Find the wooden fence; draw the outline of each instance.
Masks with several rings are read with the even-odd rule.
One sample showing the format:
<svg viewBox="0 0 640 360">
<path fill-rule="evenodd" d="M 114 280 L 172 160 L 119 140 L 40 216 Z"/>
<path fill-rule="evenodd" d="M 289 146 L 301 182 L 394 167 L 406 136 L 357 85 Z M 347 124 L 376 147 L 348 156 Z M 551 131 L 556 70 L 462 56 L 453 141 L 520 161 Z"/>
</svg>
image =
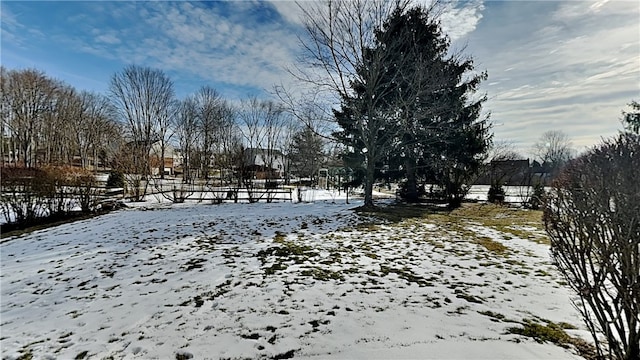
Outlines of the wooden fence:
<svg viewBox="0 0 640 360">
<path fill-rule="evenodd" d="M 154 196 L 177 203 L 181 203 L 189 201 L 217 203 L 230 202 L 236 203 L 243 202 L 253 203 L 260 202 L 265 202 L 269 203 L 273 202 L 286 201 L 293 202 L 293 190 L 289 188 L 283 188 L 267 189 L 263 188 L 255 189 L 240 188 L 236 187 L 212 188 L 200 188 L 186 189 L 177 187 L 170 190 L 158 190 L 152 191 L 146 196 Z"/>
</svg>

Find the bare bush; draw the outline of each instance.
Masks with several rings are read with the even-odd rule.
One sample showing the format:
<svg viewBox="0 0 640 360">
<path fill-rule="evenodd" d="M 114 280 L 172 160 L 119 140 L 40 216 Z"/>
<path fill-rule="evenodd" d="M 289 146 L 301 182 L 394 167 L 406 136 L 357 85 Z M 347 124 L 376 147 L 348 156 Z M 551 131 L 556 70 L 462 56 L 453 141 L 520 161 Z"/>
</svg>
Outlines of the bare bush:
<svg viewBox="0 0 640 360">
<path fill-rule="evenodd" d="M 0 207 L 7 223 L 28 225 L 37 223 L 40 219 L 49 218 L 64 217 L 79 207 L 82 212 L 87 213 L 95 210 L 99 201 L 100 194 L 95 177 L 90 171 L 83 169 L 66 166 L 62 167 L 26 168 L 20 167 L 0 167 L 1 184 Z"/>
<path fill-rule="evenodd" d="M 615 140 L 607 142 L 568 164 L 554 183 L 552 191 L 547 195 L 544 214 L 545 226 L 551 240 L 551 251 L 554 262 L 570 286 L 580 297 L 575 303 L 591 333 L 601 357 L 620 359 L 636 359 L 640 358 L 640 260 L 640 171 L 640 137 L 632 134 L 623 134 Z"/>
<path fill-rule="evenodd" d="M 45 171 L 41 169 L 17 167 L 0 167 L 1 185 L 0 204 L 6 223 L 29 223 L 33 222 L 37 219 L 48 215 L 48 206 L 49 200 L 55 193 L 55 189 L 51 183 L 46 180 L 48 177 Z"/>
<path fill-rule="evenodd" d="M 49 177 L 54 181 L 57 191 L 60 195 L 58 199 L 59 203 L 58 207 L 61 209 L 60 213 L 66 213 L 72 211 L 75 207 L 79 206 L 82 212 L 87 213 L 94 211 L 99 203 L 100 193 L 97 181 L 94 175 L 91 171 L 85 169 L 74 167 L 67 166 L 48 169 Z"/>
</svg>

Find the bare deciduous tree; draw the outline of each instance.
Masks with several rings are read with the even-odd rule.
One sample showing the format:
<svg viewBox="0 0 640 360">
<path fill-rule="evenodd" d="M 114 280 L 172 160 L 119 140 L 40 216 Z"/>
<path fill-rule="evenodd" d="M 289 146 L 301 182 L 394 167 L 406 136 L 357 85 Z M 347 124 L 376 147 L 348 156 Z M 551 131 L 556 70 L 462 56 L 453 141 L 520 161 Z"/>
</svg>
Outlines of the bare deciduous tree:
<svg viewBox="0 0 640 360">
<path fill-rule="evenodd" d="M 193 181 L 192 166 L 196 154 L 196 148 L 199 140 L 198 123 L 198 114 L 196 102 L 194 98 L 188 97 L 180 103 L 179 113 L 176 117 L 174 126 L 177 136 L 178 144 L 182 158 L 183 183 L 189 183 Z"/>
<path fill-rule="evenodd" d="M 239 174 L 239 180 L 249 193 L 250 201 L 257 200 L 253 198 L 252 190 L 254 186 L 254 178 L 256 177 L 258 168 L 262 168 L 265 176 L 265 180 L 270 181 L 273 177 L 272 171 L 275 160 L 278 154 L 280 132 L 282 131 L 283 123 L 283 109 L 272 101 L 266 100 L 260 100 L 255 97 L 251 97 L 242 101 L 241 108 L 238 114 L 239 125 L 239 129 L 244 141 L 244 148 L 242 152 L 242 156 Z"/>
<path fill-rule="evenodd" d="M 14 162 L 14 142 L 9 130 L 9 121 L 11 112 L 10 109 L 10 99 L 7 93 L 9 89 L 9 81 L 8 72 L 5 67 L 0 65 L 0 158 L 1 156 L 0 165 L 5 166 Z"/>
<path fill-rule="evenodd" d="M 124 141 L 124 126 L 120 123 L 112 119 L 113 120 L 102 123 L 96 146 L 94 148 L 98 161 L 104 165 L 110 165 L 114 163 L 115 157 Z"/>
<path fill-rule="evenodd" d="M 104 96 L 98 94 L 85 92 L 78 93 L 73 87 L 47 77 L 43 73 L 33 70 L 8 71 L 2 67 L 2 141 L 3 163 L 17 164 L 18 160 L 25 166 L 46 165 L 71 165 L 79 157 L 81 167 L 88 167 L 91 158 L 95 167 L 99 157 L 104 157 L 108 149 L 107 144 L 118 136 L 118 132 L 113 131 L 114 123 L 110 109 L 110 104 Z"/>
<path fill-rule="evenodd" d="M 280 150 L 282 146 L 282 134 L 288 120 L 284 115 L 282 107 L 271 101 L 265 103 L 265 110 L 264 126 L 265 136 L 264 141 L 260 146 L 264 153 L 264 159 L 266 171 L 265 176 L 268 187 L 274 187 L 277 183 L 273 181 L 278 178 L 279 168 L 284 165 L 279 161 L 282 157 Z"/>
<path fill-rule="evenodd" d="M 568 135 L 562 131 L 550 130 L 543 133 L 538 141 L 533 145 L 533 153 L 537 160 L 542 164 L 549 164 L 553 169 L 557 170 L 568 161 L 571 159 L 574 153 L 571 141 Z"/>
<path fill-rule="evenodd" d="M 205 188 L 213 192 L 214 196 L 221 196 L 220 189 L 214 189 L 214 187 L 228 181 L 229 171 L 234 163 L 235 144 L 237 140 L 237 134 L 233 108 L 226 102 L 214 88 L 206 86 L 199 89 L 197 93 L 188 97 L 180 103 L 179 110 L 175 119 L 174 125 L 182 159 L 183 183 L 193 184 L 196 179 L 198 173 L 205 182 L 199 184 L 203 192 Z M 218 169 L 219 177 L 211 176 L 211 169 Z"/>
<path fill-rule="evenodd" d="M 75 116 L 71 117 L 73 120 L 70 125 L 71 132 L 75 137 L 74 141 L 80 158 L 81 165 L 84 169 L 91 165 L 95 168 L 99 162 L 98 157 L 100 150 L 106 147 L 102 140 L 105 138 L 104 134 L 109 132 L 113 122 L 111 104 L 105 96 L 98 94 L 84 91 L 77 96 L 77 108 Z"/>
<path fill-rule="evenodd" d="M 238 126 L 235 121 L 236 111 L 232 106 L 225 102 L 221 108 L 221 120 L 218 131 L 217 155 L 215 161 L 220 173 L 220 185 L 231 183 L 233 174 L 230 171 L 237 162 L 238 149 L 241 143 L 241 137 Z"/>
<path fill-rule="evenodd" d="M 28 168 L 36 165 L 38 148 L 41 143 L 42 135 L 41 131 L 45 123 L 45 118 L 53 111 L 55 104 L 54 98 L 59 84 L 40 71 L 29 69 L 18 71 L 9 71 L 3 74 L 3 87 L 2 91 L 3 105 L 7 106 L 6 113 L 3 117 L 3 126 L 13 140 L 14 159 Z"/>
<path fill-rule="evenodd" d="M 153 142 L 157 141 L 159 122 L 162 117 L 169 113 L 174 99 L 173 83 L 163 71 L 134 65 L 130 65 L 124 68 L 122 72 L 117 73 L 112 76 L 109 88 L 110 97 L 118 116 L 126 125 L 131 140 L 128 144 L 129 152 L 133 154 L 129 170 L 135 172 L 126 177 L 131 181 L 131 187 L 134 192 L 134 200 L 140 201 L 146 193 L 147 185 L 147 178 L 150 174 L 150 152 Z"/>
<path fill-rule="evenodd" d="M 222 112 L 222 108 L 224 101 L 219 93 L 214 88 L 207 86 L 203 86 L 196 94 L 194 98 L 196 103 L 198 124 L 199 125 L 201 157 L 199 163 L 201 167 L 200 172 L 202 177 L 208 180 L 211 167 L 212 167 L 218 141 L 221 118 Z"/>
<path fill-rule="evenodd" d="M 524 158 L 516 150 L 515 146 L 512 142 L 506 141 L 494 141 L 491 146 L 487 154 L 487 160 L 489 164 L 492 161 L 499 161 L 520 159 Z"/>
<path fill-rule="evenodd" d="M 545 226 L 551 240 L 552 258 L 569 285 L 580 297 L 575 303 L 591 333 L 600 355 L 622 360 L 640 359 L 640 246 L 640 152 L 640 137 L 633 134 L 622 134 L 618 139 L 607 142 L 568 164 L 553 185 L 553 189 L 547 196 L 544 213 Z M 600 334 L 606 338 L 606 344 L 601 341 Z"/>
<path fill-rule="evenodd" d="M 319 136 L 311 128 L 306 127 L 294 134 L 291 149 L 291 166 L 296 175 L 301 177 L 310 178 L 313 184 L 315 181 L 319 170 L 324 161 L 324 139 Z"/>
<path fill-rule="evenodd" d="M 287 185 L 290 185 L 291 173 L 291 169 L 292 161 L 291 157 L 293 149 L 294 136 L 299 130 L 299 123 L 293 119 L 291 116 L 282 130 L 281 140 L 279 149 L 283 157 L 284 163 L 284 169 L 283 169 L 285 178 L 283 182 Z"/>
<path fill-rule="evenodd" d="M 174 135 L 174 130 L 172 126 L 174 119 L 177 115 L 178 107 L 178 101 L 172 98 L 169 104 L 170 105 L 157 108 L 155 136 L 158 144 L 159 154 L 155 154 L 158 159 L 158 171 L 162 180 L 165 176 L 165 161 L 167 149 L 171 140 Z"/>
<path fill-rule="evenodd" d="M 77 92 L 72 87 L 57 81 L 57 85 L 52 97 L 52 107 L 43 115 L 43 121 L 38 134 L 38 164 L 59 165 L 72 164 L 75 157 L 78 153 L 78 148 L 75 143 L 72 125 L 79 108 L 79 97 Z"/>
<path fill-rule="evenodd" d="M 505 193 L 503 185 L 510 183 L 513 177 L 519 175 L 515 160 L 519 160 L 523 157 L 516 152 L 513 143 L 503 141 L 493 142 L 487 156 L 488 161 L 484 166 L 483 172 L 488 179 L 490 184 L 488 199 L 489 202 L 500 202 L 504 201 Z"/>
</svg>

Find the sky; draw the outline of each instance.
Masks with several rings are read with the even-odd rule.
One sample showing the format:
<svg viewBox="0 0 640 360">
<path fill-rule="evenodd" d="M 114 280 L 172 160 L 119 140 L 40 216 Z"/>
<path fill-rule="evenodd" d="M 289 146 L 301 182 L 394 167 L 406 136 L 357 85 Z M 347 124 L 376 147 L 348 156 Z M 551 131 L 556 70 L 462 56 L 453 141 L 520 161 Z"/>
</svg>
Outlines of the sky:
<svg viewBox="0 0 640 360">
<path fill-rule="evenodd" d="M 299 39 L 303 34 L 299 7 L 292 1 L 160 2 L 144 1 L 4 1 L 0 2 L 1 23 L 0 62 L 8 69 L 35 68 L 78 89 L 107 93 L 110 78 L 126 66 L 133 64 L 161 69 L 173 80 L 177 96 L 184 97 L 209 84 L 232 102 L 249 96 L 270 97 L 276 84 L 295 87 L 296 82 L 286 70 L 296 64 L 301 51 Z M 565 131 L 579 152 L 617 134 L 621 127 L 621 112 L 631 100 L 640 100 L 640 2 L 616 0 L 544 1 L 449 1 L 441 19 L 444 30 L 452 40 L 452 48 L 473 57 L 477 70 L 486 70 L 489 76 L 480 90 L 489 96 L 484 108 L 491 116 L 495 141 L 510 142 L 523 156 L 531 156 L 531 147 L 546 130 Z"/>
</svg>

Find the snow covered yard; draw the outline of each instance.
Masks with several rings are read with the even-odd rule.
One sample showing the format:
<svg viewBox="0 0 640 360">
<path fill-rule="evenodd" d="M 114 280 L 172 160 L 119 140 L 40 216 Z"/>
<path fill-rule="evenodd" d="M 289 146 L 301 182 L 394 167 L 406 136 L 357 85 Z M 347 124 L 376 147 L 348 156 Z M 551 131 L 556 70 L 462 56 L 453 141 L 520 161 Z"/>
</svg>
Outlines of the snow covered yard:
<svg viewBox="0 0 640 360">
<path fill-rule="evenodd" d="M 570 304 L 571 295 L 549 262 L 548 246 L 535 213 L 518 210 L 500 210 L 490 206 L 470 205 L 457 212 L 427 214 L 390 208 L 378 218 L 350 210 L 356 205 L 318 201 L 314 203 L 187 205 L 149 209 L 128 209 L 14 238 L 1 245 L 1 346 L 3 359 L 31 354 L 36 358 L 126 358 L 193 359 L 244 358 L 444 358 L 567 359 L 580 358 L 574 350 L 512 333 L 525 325 L 570 324 L 578 328 L 567 333 L 587 337 L 576 310 Z"/>
</svg>

